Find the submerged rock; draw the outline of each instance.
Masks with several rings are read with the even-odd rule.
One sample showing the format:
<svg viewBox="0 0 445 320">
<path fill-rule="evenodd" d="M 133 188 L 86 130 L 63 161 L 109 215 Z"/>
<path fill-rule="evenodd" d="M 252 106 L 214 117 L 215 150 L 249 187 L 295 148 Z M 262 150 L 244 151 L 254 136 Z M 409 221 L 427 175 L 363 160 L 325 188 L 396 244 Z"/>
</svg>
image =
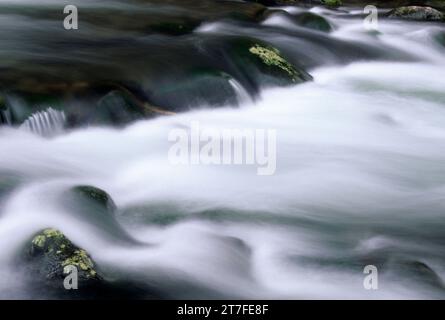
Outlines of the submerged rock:
<svg viewBox="0 0 445 320">
<path fill-rule="evenodd" d="M 323 17 L 313 13 L 309 12 L 304 12 L 298 14 L 293 18 L 296 23 L 301 26 L 316 30 L 325 32 L 329 32 L 332 31 L 332 27 L 330 23 Z"/>
<path fill-rule="evenodd" d="M 32 269 L 33 273 L 38 275 L 41 279 L 45 279 L 46 283 L 58 287 L 63 288 L 63 281 L 66 276 L 64 273 L 64 268 L 70 265 L 75 266 L 78 271 L 78 276 L 79 286 L 87 287 L 95 284 L 95 282 L 102 280 L 95 268 L 95 264 L 87 252 L 73 244 L 66 236 L 56 229 L 46 229 L 33 237 L 28 253 L 28 257 L 31 261 L 33 266 Z"/>
<path fill-rule="evenodd" d="M 291 14 L 283 10 L 274 9 L 270 9 L 265 12 L 263 16 L 265 22 L 269 19 L 274 17 L 278 17 L 285 20 L 287 22 L 295 24 L 299 26 L 315 30 L 326 32 L 331 32 L 332 28 L 331 24 L 323 17 L 317 14 L 310 12 L 300 12 L 295 14 Z M 279 26 L 279 24 L 272 24 L 276 26 Z"/>
<path fill-rule="evenodd" d="M 0 172 L 0 201 L 2 200 L 14 191 L 17 187 L 21 185 L 22 182 L 20 178 L 16 176 L 12 175 L 10 175 Z"/>
<path fill-rule="evenodd" d="M 439 11 L 435 9 L 430 7 L 416 6 L 407 6 L 405 7 L 400 7 L 390 11 L 388 14 L 388 18 L 405 19 L 415 20 L 422 21 L 443 21 L 445 18 L 444 14 Z"/>
<path fill-rule="evenodd" d="M 441 45 L 444 47 L 445 47 L 445 32 L 441 32 L 435 35 L 435 37 L 436 41 Z"/>
<path fill-rule="evenodd" d="M 86 185 L 79 185 L 65 191 L 62 195 L 62 205 L 68 210 L 77 218 L 88 222 L 92 228 L 94 228 L 97 235 L 110 240 L 116 243 L 131 245 L 139 245 L 140 243 L 132 238 L 118 222 L 116 216 L 117 206 L 109 194 L 98 188 Z"/>
<path fill-rule="evenodd" d="M 405 282 L 412 282 L 433 288 L 437 290 L 443 294 L 445 293 L 445 284 L 443 280 L 438 273 L 434 270 L 427 264 L 421 261 L 413 260 L 406 260 L 402 259 L 400 260 L 392 261 L 389 266 L 391 271 L 396 273 L 397 276 L 401 278 Z"/>
<path fill-rule="evenodd" d="M 110 196 L 104 191 L 98 188 L 91 186 L 78 186 L 71 189 L 74 196 L 79 197 L 79 201 L 89 201 L 91 205 L 95 205 L 99 207 L 108 212 L 112 213 L 116 210 L 116 206 L 114 202 Z"/>
<path fill-rule="evenodd" d="M 89 124 L 112 125 L 120 126 L 121 125 L 125 125 L 137 120 L 144 118 L 145 116 L 144 110 L 137 105 L 127 94 L 119 90 L 113 90 L 108 93 L 101 98 L 100 98 L 90 116 L 88 122 Z"/>
<path fill-rule="evenodd" d="M 196 68 L 187 72 L 172 79 L 167 79 L 157 85 L 156 90 L 150 95 L 150 99 L 156 104 L 168 106 L 168 109 L 176 112 L 186 110 L 194 106 L 211 106 L 215 107 L 227 105 L 238 105 L 238 99 L 236 89 L 233 84 L 235 80 L 228 74 L 220 70 L 208 68 Z"/>
</svg>

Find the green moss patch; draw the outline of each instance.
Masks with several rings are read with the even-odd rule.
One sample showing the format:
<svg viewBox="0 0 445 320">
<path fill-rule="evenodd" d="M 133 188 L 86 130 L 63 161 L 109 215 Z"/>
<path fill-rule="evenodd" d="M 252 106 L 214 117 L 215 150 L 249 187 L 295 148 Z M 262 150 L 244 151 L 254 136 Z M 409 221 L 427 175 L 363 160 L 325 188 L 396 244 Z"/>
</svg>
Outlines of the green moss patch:
<svg viewBox="0 0 445 320">
<path fill-rule="evenodd" d="M 297 70 L 288 62 L 283 58 L 278 50 L 274 48 L 270 47 L 266 47 L 256 44 L 249 49 L 249 52 L 256 56 L 266 65 L 273 68 L 276 68 L 284 72 L 293 82 L 297 82 L 299 79 L 299 74 Z"/>
<path fill-rule="evenodd" d="M 92 280 L 99 280 L 94 262 L 86 251 L 74 245 L 63 233 L 56 229 L 50 228 L 42 231 L 31 239 L 31 247 L 29 251 L 29 258 L 34 262 L 34 270 L 48 280 L 52 280 L 63 279 L 64 275 L 63 271 L 65 266 L 72 265 L 77 267 L 78 271 L 79 281 Z"/>
</svg>

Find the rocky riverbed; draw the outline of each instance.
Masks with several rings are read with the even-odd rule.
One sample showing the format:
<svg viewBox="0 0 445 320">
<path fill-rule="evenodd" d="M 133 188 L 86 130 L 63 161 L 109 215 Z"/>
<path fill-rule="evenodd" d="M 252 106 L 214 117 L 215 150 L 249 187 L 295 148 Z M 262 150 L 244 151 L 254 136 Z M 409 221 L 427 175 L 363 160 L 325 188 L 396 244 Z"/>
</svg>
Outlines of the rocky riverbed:
<svg viewBox="0 0 445 320">
<path fill-rule="evenodd" d="M 444 1 L 294 1 L 290 0 L 222 1 L 201 0 L 55 1 L 0 0 L 0 297 L 82 299 L 111 298 L 163 299 L 176 298 L 311 299 L 315 298 L 404 299 L 445 298 L 445 201 L 444 105 L 445 39 Z M 235 128 L 272 129 L 277 132 L 277 163 L 275 175 L 259 177 L 249 165 L 172 166 L 168 160 L 170 131 L 180 128 L 190 129 L 194 121 L 208 129 Z M 363 267 L 374 264 L 379 270 L 379 290 L 363 288 Z M 63 7 L 68 4 L 78 6 L 79 30 L 65 30 Z M 65 290 L 66 266 L 78 268 L 79 290 Z M 365 5 L 376 5 L 378 25 L 366 26 Z"/>
</svg>

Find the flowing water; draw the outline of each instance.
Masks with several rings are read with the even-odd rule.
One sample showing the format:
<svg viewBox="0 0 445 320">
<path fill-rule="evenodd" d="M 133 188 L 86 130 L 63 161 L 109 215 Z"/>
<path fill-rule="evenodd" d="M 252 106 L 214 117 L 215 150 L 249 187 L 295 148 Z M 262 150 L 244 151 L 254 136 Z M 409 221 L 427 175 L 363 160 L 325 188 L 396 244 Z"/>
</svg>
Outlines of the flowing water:
<svg viewBox="0 0 445 320">
<path fill-rule="evenodd" d="M 89 126 L 65 131 L 51 137 L 44 137 L 19 127 L 1 127 L 0 132 L 0 178 L 12 186 L 0 196 L 0 295 L 4 298 L 46 297 L 46 293 L 30 288 L 22 271 L 14 264 L 17 255 L 33 234 L 46 227 L 60 228 L 74 243 L 88 251 L 105 275 L 152 289 L 169 298 L 262 298 L 285 299 L 342 298 L 376 299 L 387 298 L 444 298 L 445 258 L 445 49 L 435 38 L 445 29 L 442 24 L 380 20 L 378 33 L 364 31 L 362 16 L 316 8 L 311 10 L 327 18 L 335 29 L 329 34 L 300 27 L 279 14 L 256 24 L 223 19 L 201 24 L 192 34 L 177 38 L 183 42 L 237 35 L 248 35 L 274 44 L 294 62 L 304 66 L 315 80 L 286 88 L 263 88 L 255 99 L 249 99 L 249 89 L 239 82 L 232 82 L 239 98 L 237 109 L 230 104 L 217 109 L 201 104 L 189 106 L 197 109 L 175 115 L 139 121 L 122 128 Z M 166 138 L 173 128 L 188 128 L 193 120 L 208 128 L 273 129 L 277 130 L 277 170 L 273 176 L 258 176 L 254 167 L 246 165 L 194 165 L 172 166 L 166 158 L 171 144 Z M 76 185 L 93 185 L 109 193 L 118 207 L 116 219 L 132 240 L 107 228 L 109 222 L 78 214 L 59 201 L 63 192 Z M 33 31 L 24 31 L 36 19 L 0 14 L 0 57 L 8 50 L 17 51 L 16 56 L 46 53 L 41 58 L 56 59 L 60 53 L 54 48 L 38 48 L 40 41 L 29 34 L 56 22 L 38 19 Z M 379 290 L 365 290 L 363 268 L 370 264 L 379 267 Z M 84 53 L 75 57 L 99 63 L 100 53 L 84 48 Z M 170 46 L 160 37 L 143 40 Z M 14 29 L 19 37 L 9 37 L 7 28 Z M 284 8 L 291 14 L 307 9 Z M 92 29 L 79 30 L 81 38 Z M 113 1 L 112 6 L 125 5 Z"/>
</svg>

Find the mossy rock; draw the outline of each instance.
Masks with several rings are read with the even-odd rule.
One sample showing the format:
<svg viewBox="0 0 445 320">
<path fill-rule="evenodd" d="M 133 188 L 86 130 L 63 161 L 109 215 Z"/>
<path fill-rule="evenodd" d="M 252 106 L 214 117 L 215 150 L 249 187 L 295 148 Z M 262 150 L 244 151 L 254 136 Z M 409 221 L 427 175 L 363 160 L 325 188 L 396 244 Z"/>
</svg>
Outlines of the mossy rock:
<svg viewBox="0 0 445 320">
<path fill-rule="evenodd" d="M 304 12 L 298 14 L 293 18 L 296 23 L 301 26 L 312 29 L 324 32 L 328 32 L 332 31 L 332 27 L 330 23 L 323 17 L 313 13 L 309 12 Z"/>
<path fill-rule="evenodd" d="M 343 4 L 341 0 L 323 0 L 321 1 L 323 5 L 334 8 L 344 5 Z"/>
<path fill-rule="evenodd" d="M 248 51 L 253 59 L 257 60 L 257 64 L 261 70 L 268 74 L 272 75 L 284 80 L 290 84 L 294 84 L 303 82 L 313 78 L 305 71 L 299 70 L 284 58 L 279 50 L 271 46 L 255 43 L 249 47 Z"/>
<path fill-rule="evenodd" d="M 261 88 L 268 87 L 285 86 L 298 84 L 312 79 L 311 75 L 295 64 L 295 60 L 291 62 L 276 48 L 265 42 L 254 38 L 234 36 L 220 37 L 219 41 L 209 46 L 209 52 L 215 59 L 220 64 L 220 68 L 237 80 L 249 94 L 254 97 L 259 92 Z"/>
<path fill-rule="evenodd" d="M 427 6 L 432 7 L 439 10 L 444 11 L 445 11 L 445 1 L 441 0 L 429 0 L 427 1 L 423 1 L 425 2 L 424 5 Z"/>
<path fill-rule="evenodd" d="M 43 230 L 34 236 L 26 247 L 24 260 L 23 256 L 17 263 L 24 268 L 25 273 L 29 276 L 30 292 L 37 292 L 37 298 L 48 297 L 52 299 L 141 299 L 160 298 L 159 293 L 149 287 L 130 281 L 126 279 L 122 280 L 116 279 L 112 280 L 103 276 L 101 271 L 97 269 L 97 265 L 87 251 L 77 246 L 66 237 L 63 233 L 56 229 L 50 228 Z M 64 281 L 67 274 L 64 274 L 64 268 L 68 266 L 74 266 L 77 268 L 78 282 L 78 288 L 75 290 L 67 290 L 64 286 Z"/>
<path fill-rule="evenodd" d="M 30 259 L 33 265 L 33 271 L 47 282 L 63 288 L 63 280 L 66 276 L 63 269 L 67 266 L 72 265 L 76 267 L 78 271 L 78 277 L 79 285 L 89 286 L 98 281 L 102 280 L 95 268 L 95 264 L 87 252 L 73 244 L 65 235 L 58 230 L 54 229 L 45 229 L 32 238 L 30 247 L 28 251 L 28 259 Z"/>
<path fill-rule="evenodd" d="M 430 7 L 418 6 L 404 6 L 406 7 L 401 7 L 391 10 L 388 14 L 388 18 L 399 19 L 404 19 L 422 21 L 445 21 L 445 15 L 441 12 L 435 9 Z"/>
</svg>

